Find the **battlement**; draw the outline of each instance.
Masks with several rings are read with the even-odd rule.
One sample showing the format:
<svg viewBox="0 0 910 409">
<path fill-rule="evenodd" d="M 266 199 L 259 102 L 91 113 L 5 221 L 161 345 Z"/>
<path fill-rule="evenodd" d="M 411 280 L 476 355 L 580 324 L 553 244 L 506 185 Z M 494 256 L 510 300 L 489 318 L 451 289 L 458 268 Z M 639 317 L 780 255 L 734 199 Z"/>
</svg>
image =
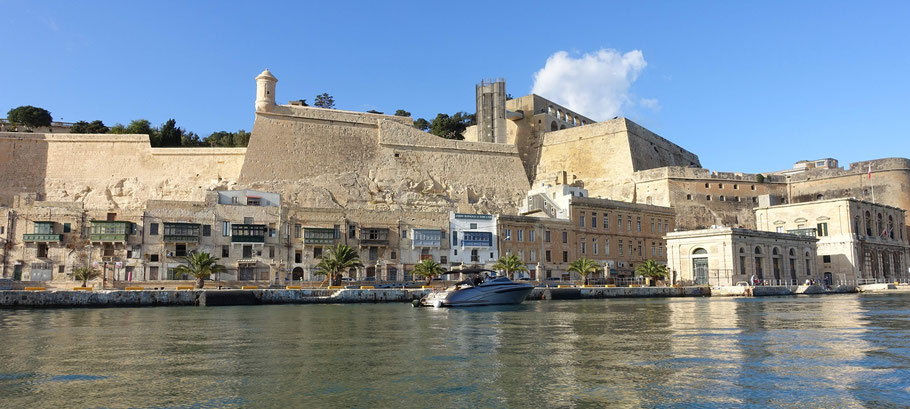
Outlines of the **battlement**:
<svg viewBox="0 0 910 409">
<path fill-rule="evenodd" d="M 682 179 L 699 180 L 722 181 L 737 181 L 747 183 L 758 183 L 759 174 L 753 173 L 731 172 L 723 172 L 711 171 L 710 169 L 678 166 L 670 166 L 638 171 L 633 174 L 633 180 L 638 183 L 647 182 L 664 179 Z M 764 178 L 762 183 L 786 183 L 788 179 L 784 175 L 763 175 Z"/>
</svg>

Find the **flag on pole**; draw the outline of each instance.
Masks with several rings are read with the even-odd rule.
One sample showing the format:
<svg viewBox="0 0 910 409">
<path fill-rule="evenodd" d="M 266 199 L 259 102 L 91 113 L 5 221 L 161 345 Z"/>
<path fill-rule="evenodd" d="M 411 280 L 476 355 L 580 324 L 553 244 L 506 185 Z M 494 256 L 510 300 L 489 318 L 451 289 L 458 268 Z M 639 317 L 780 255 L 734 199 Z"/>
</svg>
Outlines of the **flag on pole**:
<svg viewBox="0 0 910 409">
<path fill-rule="evenodd" d="M 871 174 L 872 176 L 871 168 L 871 164 L 869 164 L 868 173 L 868 178 L 871 182 Z"/>
</svg>

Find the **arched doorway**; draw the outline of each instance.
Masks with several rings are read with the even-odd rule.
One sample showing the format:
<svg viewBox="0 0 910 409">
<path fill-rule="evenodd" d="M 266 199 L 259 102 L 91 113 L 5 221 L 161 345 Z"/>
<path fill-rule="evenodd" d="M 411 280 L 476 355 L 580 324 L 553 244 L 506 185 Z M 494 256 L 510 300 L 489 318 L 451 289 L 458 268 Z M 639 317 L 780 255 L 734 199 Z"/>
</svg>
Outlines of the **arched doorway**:
<svg viewBox="0 0 910 409">
<path fill-rule="evenodd" d="M 763 272 L 762 265 L 761 248 L 757 245 L 754 250 L 754 262 L 755 266 L 754 270 L 754 274 L 758 280 L 763 280 Z"/>
<path fill-rule="evenodd" d="M 708 258 L 708 252 L 703 248 L 696 248 L 692 254 L 692 267 L 694 284 L 699 285 L 708 285 L 708 271 L 709 267 Z"/>
<path fill-rule="evenodd" d="M 292 271 L 292 280 L 296 281 L 300 281 L 303 280 L 303 269 L 300 267 L 295 267 Z"/>
<path fill-rule="evenodd" d="M 795 285 L 798 284 L 797 277 L 796 266 L 797 260 L 795 254 L 795 250 L 790 248 L 789 253 L 789 267 L 791 284 Z"/>
<path fill-rule="evenodd" d="M 774 277 L 776 284 L 780 284 L 781 272 L 781 257 L 779 253 L 777 248 L 772 248 L 772 269 Z"/>
<path fill-rule="evenodd" d="M 825 272 L 823 276 L 824 276 L 824 281 L 826 286 L 830 286 L 833 285 L 833 276 L 831 272 Z"/>
<path fill-rule="evenodd" d="M 398 280 L 397 275 L 397 268 L 393 266 L 388 266 L 387 269 L 387 280 L 390 281 L 396 281 Z"/>
</svg>

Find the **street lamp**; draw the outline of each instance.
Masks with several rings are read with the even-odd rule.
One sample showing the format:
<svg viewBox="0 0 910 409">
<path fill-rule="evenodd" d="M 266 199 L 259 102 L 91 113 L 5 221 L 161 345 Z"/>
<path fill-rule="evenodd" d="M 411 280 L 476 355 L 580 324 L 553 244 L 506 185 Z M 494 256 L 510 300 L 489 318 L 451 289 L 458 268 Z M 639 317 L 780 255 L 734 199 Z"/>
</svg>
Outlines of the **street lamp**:
<svg viewBox="0 0 910 409">
<path fill-rule="evenodd" d="M 378 282 L 381 276 L 381 273 L 382 259 L 378 259 L 376 260 L 374 276 L 374 281 Z"/>
</svg>

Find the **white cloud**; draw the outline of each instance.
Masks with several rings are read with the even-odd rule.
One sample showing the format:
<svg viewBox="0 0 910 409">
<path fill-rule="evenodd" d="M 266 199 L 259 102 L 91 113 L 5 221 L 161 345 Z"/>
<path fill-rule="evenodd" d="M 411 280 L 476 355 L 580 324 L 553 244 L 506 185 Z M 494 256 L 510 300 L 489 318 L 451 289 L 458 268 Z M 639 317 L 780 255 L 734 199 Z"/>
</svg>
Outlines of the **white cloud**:
<svg viewBox="0 0 910 409">
<path fill-rule="evenodd" d="M 657 99 L 642 98 L 637 103 L 630 94 L 630 88 L 647 64 L 640 49 L 623 53 L 610 49 L 602 49 L 596 52 L 584 54 L 577 58 L 571 57 L 567 51 L 558 51 L 548 58 L 544 67 L 536 73 L 532 92 L 565 106 L 568 108 L 599 121 L 605 120 L 621 114 L 623 107 L 639 104 L 648 108 L 655 109 L 659 107 Z"/>
</svg>

